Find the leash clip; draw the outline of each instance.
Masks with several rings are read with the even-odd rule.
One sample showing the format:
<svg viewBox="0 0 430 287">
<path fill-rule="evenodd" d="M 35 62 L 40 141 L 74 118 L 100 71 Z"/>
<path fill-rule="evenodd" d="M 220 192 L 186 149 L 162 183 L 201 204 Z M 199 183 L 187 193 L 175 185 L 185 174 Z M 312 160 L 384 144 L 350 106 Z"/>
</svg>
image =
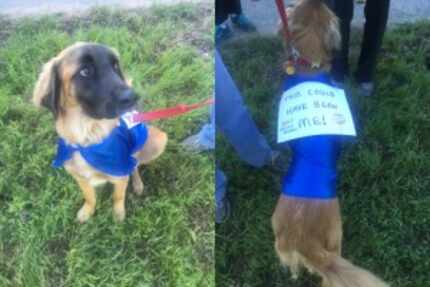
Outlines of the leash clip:
<svg viewBox="0 0 430 287">
<path fill-rule="evenodd" d="M 290 52 L 292 57 L 295 61 L 300 58 L 300 53 L 291 43 L 290 48 Z"/>
</svg>

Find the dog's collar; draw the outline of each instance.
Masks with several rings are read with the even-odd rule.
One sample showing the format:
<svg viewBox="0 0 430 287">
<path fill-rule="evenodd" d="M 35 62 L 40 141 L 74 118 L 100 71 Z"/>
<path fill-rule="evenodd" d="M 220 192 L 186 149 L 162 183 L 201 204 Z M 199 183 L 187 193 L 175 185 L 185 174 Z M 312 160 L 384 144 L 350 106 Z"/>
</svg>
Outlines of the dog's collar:
<svg viewBox="0 0 430 287">
<path fill-rule="evenodd" d="M 309 68 L 313 68 L 314 66 L 312 62 L 301 56 L 299 51 L 290 43 L 287 43 L 288 47 L 287 48 L 289 56 L 287 61 L 284 64 L 284 70 L 286 74 L 291 75 L 295 74 L 299 67 Z M 319 68 L 320 64 L 316 64 L 317 68 Z"/>
<path fill-rule="evenodd" d="M 319 69 L 323 63 L 320 62 L 310 61 L 300 55 L 300 52 L 296 49 L 292 43 L 293 39 L 292 35 L 289 29 L 287 13 L 286 12 L 284 2 L 283 0 L 276 0 L 276 3 L 281 20 L 282 24 L 287 47 L 287 50 L 289 57 L 287 61 L 284 66 L 285 72 L 289 75 L 295 74 L 298 68 L 302 67 L 314 69 Z"/>
<path fill-rule="evenodd" d="M 320 61 L 312 61 L 302 56 L 301 55 L 299 51 L 292 45 L 294 44 L 289 43 L 287 48 L 289 56 L 287 61 L 284 64 L 284 70 L 287 75 L 292 75 L 296 74 L 300 67 L 312 70 L 316 70 L 320 69 L 323 65 L 324 64 Z"/>
</svg>

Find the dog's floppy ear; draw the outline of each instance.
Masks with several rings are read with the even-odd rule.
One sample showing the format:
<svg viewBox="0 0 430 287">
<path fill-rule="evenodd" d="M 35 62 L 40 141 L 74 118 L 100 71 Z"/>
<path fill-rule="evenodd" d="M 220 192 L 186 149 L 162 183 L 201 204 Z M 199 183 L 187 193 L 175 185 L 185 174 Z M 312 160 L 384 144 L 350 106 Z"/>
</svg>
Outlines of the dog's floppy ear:
<svg viewBox="0 0 430 287">
<path fill-rule="evenodd" d="M 44 65 L 35 86 L 33 93 L 33 103 L 37 106 L 42 106 L 47 108 L 52 111 L 55 117 L 57 116 L 60 110 L 61 81 L 58 72 L 58 62 L 55 57 L 48 62 Z"/>
</svg>

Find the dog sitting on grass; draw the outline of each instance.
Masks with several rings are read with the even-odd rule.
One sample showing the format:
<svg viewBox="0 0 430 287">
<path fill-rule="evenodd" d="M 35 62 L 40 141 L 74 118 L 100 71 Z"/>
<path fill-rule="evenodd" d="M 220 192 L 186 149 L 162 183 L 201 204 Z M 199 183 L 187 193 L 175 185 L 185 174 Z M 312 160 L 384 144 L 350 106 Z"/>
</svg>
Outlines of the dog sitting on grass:
<svg viewBox="0 0 430 287">
<path fill-rule="evenodd" d="M 113 184 L 113 213 L 115 221 L 123 221 L 126 215 L 125 206 L 126 189 L 131 175 L 134 193 L 142 194 L 144 187 L 138 171 L 138 165 L 147 164 L 162 154 L 167 143 L 167 135 L 155 127 L 133 122 L 133 109 L 136 104 L 137 96 L 125 78 L 120 67 L 117 53 L 107 46 L 91 43 L 77 43 L 65 49 L 44 65 L 34 89 L 33 98 L 34 105 L 47 107 L 54 115 L 56 130 L 60 138 L 57 147 L 57 156 L 53 164 L 56 167 L 64 166 L 77 182 L 82 191 L 85 202 L 77 214 L 77 220 L 82 223 L 86 221 L 94 214 L 96 205 L 96 186 L 109 182 Z"/>
<path fill-rule="evenodd" d="M 322 277 L 322 287 L 384 287 L 389 286 L 374 275 L 343 258 L 341 254 L 342 226 L 339 204 L 336 194 L 336 163 L 340 153 L 341 136 L 329 135 L 319 135 L 296 139 L 288 143 L 293 153 L 291 167 L 284 179 L 283 189 L 272 217 L 272 225 L 275 237 L 275 248 L 281 263 L 288 266 L 295 279 L 298 275 L 299 269 L 302 265 L 311 272 L 315 272 Z M 332 54 L 340 46 L 340 36 L 337 18 L 321 0 L 300 0 L 292 7 L 287 9 L 289 31 L 291 35 L 290 44 L 297 50 L 301 61 L 297 61 L 296 65 L 287 67 L 292 75 L 287 75 L 284 85 L 287 89 L 301 81 L 312 81 L 332 86 L 329 74 Z"/>
</svg>

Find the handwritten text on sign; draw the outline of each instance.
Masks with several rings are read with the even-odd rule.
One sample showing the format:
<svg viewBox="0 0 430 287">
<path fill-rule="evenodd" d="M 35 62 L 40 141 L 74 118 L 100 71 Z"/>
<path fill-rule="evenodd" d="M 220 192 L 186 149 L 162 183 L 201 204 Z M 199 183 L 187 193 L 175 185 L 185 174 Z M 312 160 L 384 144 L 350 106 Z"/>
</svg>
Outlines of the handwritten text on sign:
<svg viewBox="0 0 430 287">
<path fill-rule="evenodd" d="M 309 136 L 320 135 L 342 135 L 355 136 L 356 134 L 352 116 L 343 90 L 318 82 L 304 82 L 284 92 L 280 104 L 278 119 L 278 143 Z"/>
</svg>

